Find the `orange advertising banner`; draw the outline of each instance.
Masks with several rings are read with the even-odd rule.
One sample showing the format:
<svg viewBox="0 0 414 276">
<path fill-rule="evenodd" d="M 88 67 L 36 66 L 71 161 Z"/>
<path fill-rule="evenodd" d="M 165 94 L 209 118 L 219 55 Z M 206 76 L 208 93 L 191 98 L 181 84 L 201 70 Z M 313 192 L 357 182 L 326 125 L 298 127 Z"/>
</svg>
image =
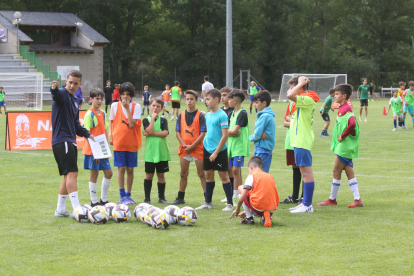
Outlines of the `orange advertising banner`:
<svg viewBox="0 0 414 276">
<path fill-rule="evenodd" d="M 339 104 L 336 102 L 335 101 L 332 105 L 332 109 L 338 109 L 339 108 Z M 348 104 L 349 104 L 352 109 L 353 107 L 353 106 L 350 100 L 348 100 Z"/>
<path fill-rule="evenodd" d="M 52 128 L 51 111 L 41 111 L 39 112 L 7 112 L 6 131 L 6 149 L 13 151 L 24 150 L 52 150 Z M 82 150 L 84 142 L 84 137 L 77 137 L 77 148 Z M 80 111 L 79 113 L 80 123 L 83 124 L 83 119 L 87 111 Z"/>
</svg>

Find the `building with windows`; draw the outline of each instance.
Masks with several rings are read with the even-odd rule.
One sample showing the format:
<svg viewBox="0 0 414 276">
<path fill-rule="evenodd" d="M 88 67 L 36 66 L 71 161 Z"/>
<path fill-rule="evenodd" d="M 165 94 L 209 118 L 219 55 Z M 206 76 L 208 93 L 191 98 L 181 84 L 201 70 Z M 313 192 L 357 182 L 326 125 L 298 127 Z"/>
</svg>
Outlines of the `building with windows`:
<svg viewBox="0 0 414 276">
<path fill-rule="evenodd" d="M 17 28 L 16 20 L 14 17 L 15 11 L 0 11 L 0 54 L 18 54 L 17 41 L 18 38 L 21 46 L 27 46 L 27 51 L 35 53 L 35 57 L 43 59 L 41 63 L 50 65 L 50 71 L 56 71 L 61 74 L 63 81 L 65 78 L 65 74 L 71 69 L 75 69 L 79 68 L 83 75 L 82 83 L 86 94 L 93 87 L 103 87 L 104 83 L 103 72 L 103 48 L 110 43 L 107 39 L 74 14 L 70 13 L 38 12 L 28 12 L 22 11 L 20 21 Z"/>
</svg>

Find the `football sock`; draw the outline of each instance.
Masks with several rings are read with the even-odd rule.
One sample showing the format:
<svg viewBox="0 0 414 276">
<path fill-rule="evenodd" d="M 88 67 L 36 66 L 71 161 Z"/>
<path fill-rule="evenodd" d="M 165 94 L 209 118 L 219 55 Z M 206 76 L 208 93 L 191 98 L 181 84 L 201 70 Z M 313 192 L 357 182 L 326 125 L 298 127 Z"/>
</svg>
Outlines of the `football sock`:
<svg viewBox="0 0 414 276">
<path fill-rule="evenodd" d="M 326 128 L 323 128 L 323 131 L 324 133 L 328 131 L 327 130 Z"/>
<path fill-rule="evenodd" d="M 414 127 L 414 116 L 411 116 L 412 122 Z"/>
<path fill-rule="evenodd" d="M 65 211 L 65 206 L 66 200 L 68 196 L 69 195 L 60 195 L 59 193 L 58 198 L 57 211 L 60 213 L 64 213 Z"/>
<path fill-rule="evenodd" d="M 367 115 L 365 115 L 365 119 L 367 119 Z"/>
<path fill-rule="evenodd" d="M 244 210 L 246 214 L 247 219 L 248 218 L 252 217 L 252 213 L 249 207 L 243 202 L 243 203 L 242 205 Z"/>
<path fill-rule="evenodd" d="M 149 115 L 149 108 L 147 106 L 147 115 Z"/>
<path fill-rule="evenodd" d="M 304 192 L 303 197 L 303 202 L 302 202 L 304 206 L 308 207 L 313 204 L 312 203 L 313 196 L 315 184 L 314 182 L 304 182 L 303 185 Z"/>
<path fill-rule="evenodd" d="M 150 199 L 151 190 L 152 186 L 152 180 L 148 180 L 144 179 L 144 185 L 145 199 Z"/>
<path fill-rule="evenodd" d="M 131 197 L 131 192 L 126 192 L 125 195 L 127 197 Z"/>
<path fill-rule="evenodd" d="M 348 182 L 352 192 L 354 196 L 355 201 L 360 199 L 360 195 L 359 192 L 356 178 L 352 178 L 354 179 L 349 179 Z"/>
<path fill-rule="evenodd" d="M 106 104 L 105 109 L 105 113 L 107 113 L 108 104 L 107 106 Z"/>
<path fill-rule="evenodd" d="M 143 115 L 145 111 L 145 107 L 143 107 L 142 109 L 142 113 Z"/>
<path fill-rule="evenodd" d="M 342 180 L 333 179 L 331 190 L 331 194 L 329 198 L 332 200 L 335 200 L 337 197 L 338 192 L 340 187 L 341 181 Z"/>
<path fill-rule="evenodd" d="M 186 192 L 180 192 L 179 190 L 178 194 L 178 198 L 180 199 L 184 199 L 185 193 Z"/>
<path fill-rule="evenodd" d="M 238 190 L 233 190 L 233 198 L 238 198 L 239 197 Z"/>
<path fill-rule="evenodd" d="M 250 107 L 250 114 L 252 111 L 252 107 Z"/>
<path fill-rule="evenodd" d="M 227 182 L 229 183 L 223 183 L 222 186 L 223 184 L 223 189 L 225 192 L 227 199 L 227 204 L 229 204 L 233 205 L 232 198 L 232 187 L 231 182 Z"/>
<path fill-rule="evenodd" d="M 112 179 L 107 179 L 104 177 L 102 181 L 101 190 L 101 200 L 104 202 L 108 201 L 107 200 L 107 196 L 111 180 Z"/>
<path fill-rule="evenodd" d="M 293 187 L 292 198 L 296 200 L 299 199 L 299 194 L 300 186 L 302 178 L 301 171 L 300 173 L 300 168 L 296 167 L 297 168 L 293 168 Z"/>
<path fill-rule="evenodd" d="M 122 198 L 126 196 L 125 191 L 125 189 L 119 189 L 121 199 Z"/>
<path fill-rule="evenodd" d="M 406 115 L 403 115 L 403 126 L 405 126 L 405 123 Z"/>
<path fill-rule="evenodd" d="M 256 114 L 257 112 L 257 108 L 255 108 Z"/>
<path fill-rule="evenodd" d="M 75 209 L 80 205 L 79 202 L 78 195 L 78 191 L 77 191 L 70 193 L 69 196 L 70 199 L 72 204 L 73 210 L 77 210 Z"/>
<path fill-rule="evenodd" d="M 97 197 L 97 183 L 89 182 L 90 195 L 91 201 L 92 203 L 96 203 L 98 202 Z"/>
<path fill-rule="evenodd" d="M 158 198 L 160 199 L 164 199 L 165 197 L 165 191 L 166 183 L 161 183 L 157 182 L 158 190 Z"/>
<path fill-rule="evenodd" d="M 234 187 L 234 177 L 231 177 L 230 179 L 229 177 L 232 187 Z"/>
<path fill-rule="evenodd" d="M 204 198 L 206 202 L 206 193 L 204 193 Z"/>
<path fill-rule="evenodd" d="M 212 201 L 213 192 L 215 187 L 215 182 L 206 182 L 206 194 L 205 199 L 206 203 L 211 203 Z"/>
<path fill-rule="evenodd" d="M 394 128 L 398 127 L 396 125 L 396 120 L 394 120 Z"/>
</svg>

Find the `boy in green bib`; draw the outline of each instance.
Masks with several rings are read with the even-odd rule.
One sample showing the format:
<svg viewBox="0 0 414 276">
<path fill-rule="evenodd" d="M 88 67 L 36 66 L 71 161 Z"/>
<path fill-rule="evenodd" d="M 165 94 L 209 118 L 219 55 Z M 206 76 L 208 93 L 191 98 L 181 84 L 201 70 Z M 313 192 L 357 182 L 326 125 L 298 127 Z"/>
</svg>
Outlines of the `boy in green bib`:
<svg viewBox="0 0 414 276">
<path fill-rule="evenodd" d="M 256 82 L 252 81 L 249 88 L 248 87 L 247 94 L 250 95 L 250 115 L 252 112 L 252 106 L 254 102 L 254 95 L 258 93 L 259 92 L 261 92 L 261 88 L 258 86 L 257 86 Z M 257 108 L 256 110 L 256 115 L 257 113 Z"/>
<path fill-rule="evenodd" d="M 0 87 L 0 115 L 2 115 L 1 109 L 2 105 L 4 109 L 4 113 L 6 114 L 6 106 L 4 98 L 5 98 L 5 92 L 3 91 L 3 87 Z"/>
<path fill-rule="evenodd" d="M 144 118 L 142 122 L 144 127 L 143 135 L 146 136 L 145 153 L 144 158 L 146 175 L 144 181 L 145 198 L 144 202 L 150 204 L 150 197 L 152 185 L 152 181 L 154 176 L 155 170 L 157 171 L 158 184 L 158 203 L 170 204 L 165 198 L 165 189 L 166 183 L 164 173 L 169 171 L 169 165 L 168 163 L 171 159 L 166 138 L 169 133 L 168 128 L 168 122 L 166 118 L 158 116 L 164 105 L 164 100 L 159 97 L 156 98 L 152 99 L 150 106 L 151 112 L 151 116 Z"/>
<path fill-rule="evenodd" d="M 391 131 L 396 131 L 397 129 L 397 116 L 402 122 L 403 114 L 403 102 L 402 98 L 398 95 L 399 90 L 395 89 L 393 91 L 393 96 L 390 100 L 389 102 L 389 106 L 387 111 L 386 114 L 388 114 L 391 107 L 392 107 L 394 122 L 394 129 Z"/>
<path fill-rule="evenodd" d="M 319 135 L 322 137 L 330 136 L 329 135 L 327 131 L 330 124 L 330 122 L 329 111 L 332 110 L 333 112 L 332 105 L 334 97 L 334 93 L 335 93 L 334 89 L 330 89 L 329 94 L 330 94 L 325 100 L 323 105 L 320 110 L 320 115 L 321 113 L 322 118 L 325 122 L 322 133 Z"/>
<path fill-rule="evenodd" d="M 175 81 L 174 83 L 174 87 L 170 90 L 172 106 L 172 110 L 171 114 L 172 114 L 171 120 L 175 119 L 174 118 L 174 112 L 176 116 L 175 118 L 177 120 L 179 112 L 181 99 L 181 88 L 178 86 L 180 85 L 179 81 Z"/>
<path fill-rule="evenodd" d="M 339 189 L 341 181 L 341 174 L 344 169 L 348 178 L 348 182 L 354 197 L 354 202 L 347 206 L 350 208 L 363 206 L 359 193 L 358 186 L 353 167 L 352 159 L 359 157 L 359 149 L 358 142 L 360 133 L 358 124 L 352 109 L 347 102 L 352 93 L 352 86 L 348 84 L 342 84 L 335 87 L 335 100 L 340 105 L 336 122 L 332 138 L 331 150 L 336 153 L 333 175 L 331 194 L 328 200 L 317 204 L 319 206 L 337 205 L 336 199 Z"/>
<path fill-rule="evenodd" d="M 241 169 L 244 165 L 244 158 L 249 156 L 249 127 L 247 110 L 243 109 L 241 105 L 245 98 L 245 94 L 242 90 L 234 89 L 228 96 L 228 102 L 230 107 L 235 108 L 230 117 L 229 136 L 227 141 L 228 147 L 229 166 L 234 174 L 233 193 L 233 205 L 236 207 L 239 196 L 238 188 L 242 183 L 242 178 Z"/>
</svg>

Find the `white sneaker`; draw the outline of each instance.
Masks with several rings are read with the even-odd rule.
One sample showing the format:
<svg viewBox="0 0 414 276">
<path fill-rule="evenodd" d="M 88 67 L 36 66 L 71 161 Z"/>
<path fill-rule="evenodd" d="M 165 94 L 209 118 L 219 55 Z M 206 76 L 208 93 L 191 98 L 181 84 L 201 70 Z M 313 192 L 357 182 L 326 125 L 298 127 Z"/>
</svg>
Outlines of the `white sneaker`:
<svg viewBox="0 0 414 276">
<path fill-rule="evenodd" d="M 233 211 L 233 205 L 229 204 L 227 204 L 225 208 L 221 210 L 224 211 Z"/>
<path fill-rule="evenodd" d="M 295 207 L 289 208 L 289 210 L 294 210 L 301 207 L 302 205 L 303 207 L 303 203 L 300 204 Z"/>
<path fill-rule="evenodd" d="M 405 128 L 407 130 L 408 129 L 407 126 L 402 127 Z"/>
<path fill-rule="evenodd" d="M 395 128 L 391 131 L 396 131 L 398 129 L 396 128 Z"/>
<path fill-rule="evenodd" d="M 226 203 L 227 202 L 227 198 L 223 198 L 225 199 L 221 200 L 222 203 Z"/>
<path fill-rule="evenodd" d="M 54 214 L 54 217 L 67 217 L 71 216 L 71 213 L 70 212 L 65 210 L 64 213 L 61 213 L 56 210 Z"/>
<path fill-rule="evenodd" d="M 171 114 L 172 113 L 167 113 L 167 119 Z"/>
<path fill-rule="evenodd" d="M 362 121 L 361 117 L 359 117 L 359 121 Z"/>
<path fill-rule="evenodd" d="M 212 209 L 212 203 L 209 203 L 203 202 L 200 207 L 195 208 L 195 210 L 208 209 Z"/>
<path fill-rule="evenodd" d="M 367 118 L 365 118 L 365 122 L 367 122 Z"/>
<path fill-rule="evenodd" d="M 174 118 L 174 115 L 172 115 L 171 120 L 171 122 Z"/>
<path fill-rule="evenodd" d="M 301 206 L 301 207 L 294 210 L 289 211 L 292 213 L 313 213 L 314 211 L 313 207 L 311 206 L 313 205 L 308 206 L 308 207 L 304 205 Z"/>
</svg>

